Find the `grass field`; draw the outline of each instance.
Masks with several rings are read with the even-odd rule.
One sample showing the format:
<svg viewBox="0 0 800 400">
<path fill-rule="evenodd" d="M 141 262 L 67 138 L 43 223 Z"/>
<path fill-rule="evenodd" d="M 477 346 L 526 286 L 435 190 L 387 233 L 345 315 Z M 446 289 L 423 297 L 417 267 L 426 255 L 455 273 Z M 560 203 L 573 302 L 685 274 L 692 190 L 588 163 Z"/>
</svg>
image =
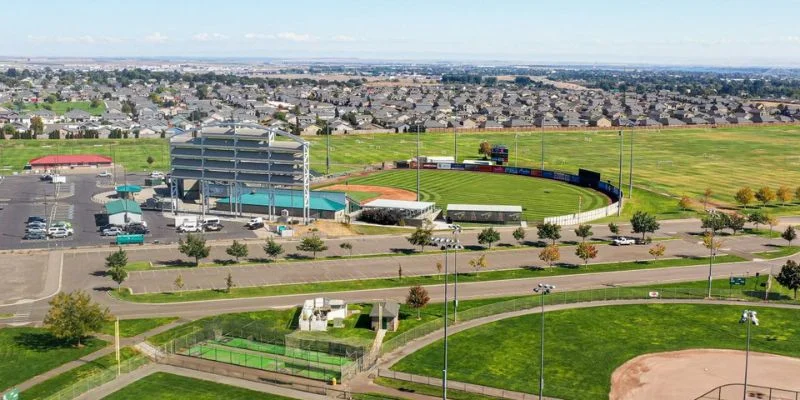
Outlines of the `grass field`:
<svg viewBox="0 0 800 400">
<path fill-rule="evenodd" d="M 83 347 L 76 347 L 69 345 L 64 345 L 43 329 L 33 328 L 5 328 L 0 330 L 0 353 L 2 357 L 0 364 L 0 392 L 37 375 L 94 352 L 104 347 L 108 343 L 95 339 L 87 339 L 82 342 Z"/>
<path fill-rule="evenodd" d="M 169 166 L 169 152 L 166 140 L 160 139 L 85 139 L 63 140 L 46 140 L 10 140 L 0 141 L 0 172 L 7 174 L 13 171 L 20 171 L 31 159 L 47 155 L 92 154 L 102 155 L 111 157 L 128 171 L 166 170 Z M 148 156 L 152 156 L 155 161 L 150 167 L 146 162 Z"/>
<path fill-rule="evenodd" d="M 157 372 L 141 379 L 116 392 L 104 398 L 106 400 L 132 400 L 149 399 L 172 400 L 216 400 L 220 399 L 235 400 L 292 400 L 289 398 L 250 390 L 203 380 L 185 377 L 161 372 Z"/>
<path fill-rule="evenodd" d="M 166 317 L 162 318 L 154 318 L 134 319 L 120 320 L 120 337 L 133 337 L 171 322 L 177 319 L 177 317 Z M 114 322 L 106 322 L 103 326 L 100 332 L 109 335 L 114 335 Z"/>
<path fill-rule="evenodd" d="M 42 109 L 46 109 L 45 105 L 49 106 L 51 110 L 58 115 L 64 115 L 69 109 L 81 110 L 85 111 L 93 115 L 98 116 L 102 115 L 105 111 L 105 104 L 101 103 L 98 107 L 91 107 L 91 101 L 78 101 L 74 102 L 58 101 L 52 104 L 46 103 L 39 104 L 29 103 L 23 104 L 22 111 L 32 111 Z M 14 104 L 5 103 L 1 106 L 12 110 L 18 109 Z"/>
<path fill-rule="evenodd" d="M 755 188 L 764 185 L 774 188 L 782 184 L 791 186 L 800 179 L 800 157 L 789 151 L 800 144 L 800 126 L 755 126 L 738 128 L 636 131 L 634 139 L 634 185 L 679 196 L 684 194 L 698 198 L 709 185 L 715 192 L 713 199 L 732 204 L 735 190 L 746 184 Z M 616 131 L 592 132 L 545 132 L 545 168 L 576 172 L 578 168 L 594 169 L 602 173 L 602 177 L 616 183 L 618 175 L 619 137 Z M 371 135 L 344 135 L 331 137 L 332 171 L 359 170 L 364 164 L 409 159 L 416 155 L 415 134 L 375 134 Z M 511 150 L 509 165 L 540 167 L 541 159 L 541 132 L 526 132 L 518 135 L 519 158 L 514 153 L 515 133 L 458 133 L 458 159 L 476 159 L 480 141 L 487 140 L 494 144 L 506 144 Z M 421 154 L 433 156 L 453 156 L 453 133 L 422 134 Z M 325 137 L 308 137 L 313 144 L 311 154 L 313 167 L 319 171 L 324 171 L 325 151 Z M 630 131 L 626 131 L 624 140 L 623 183 L 628 183 Z"/>
<path fill-rule="evenodd" d="M 523 207 L 523 219 L 530 221 L 538 221 L 546 217 L 574 213 L 578 211 L 580 195 L 582 199 L 581 209 L 585 211 L 602 207 L 608 204 L 608 198 L 598 192 L 556 181 L 522 176 L 457 171 L 433 171 L 427 170 L 421 172 L 421 200 L 435 202 L 444 210 L 448 203 L 469 204 L 518 205 Z M 361 177 L 352 178 L 347 181 L 352 184 L 396 187 L 416 191 L 416 170 L 394 170 Z"/>
<path fill-rule="evenodd" d="M 706 305 L 665 305 L 652 304 L 602 307 L 551 312 L 547 314 L 545 365 L 545 395 L 568 399 L 608 399 L 611 373 L 627 360 L 642 354 L 696 348 L 744 349 L 746 327 L 738 323 L 742 307 Z M 455 334 L 449 339 L 449 359 L 448 378 L 456 380 L 536 394 L 539 372 L 539 314 L 532 315 L 502 320 Z M 800 357 L 800 331 L 794 329 L 800 310 L 753 307 L 758 311 L 761 325 L 754 330 L 751 350 Z M 436 342 L 402 359 L 392 369 L 437 377 L 441 376 L 442 342 Z"/>
<path fill-rule="evenodd" d="M 83 378 L 111 368 L 116 368 L 116 357 L 115 353 L 111 353 L 51 378 L 28 389 L 21 393 L 21 398 L 26 399 L 43 399 L 58 392 L 59 391 L 68 387 Z M 137 355 L 137 351 L 129 347 L 125 347 L 120 350 L 121 362 Z"/>
</svg>

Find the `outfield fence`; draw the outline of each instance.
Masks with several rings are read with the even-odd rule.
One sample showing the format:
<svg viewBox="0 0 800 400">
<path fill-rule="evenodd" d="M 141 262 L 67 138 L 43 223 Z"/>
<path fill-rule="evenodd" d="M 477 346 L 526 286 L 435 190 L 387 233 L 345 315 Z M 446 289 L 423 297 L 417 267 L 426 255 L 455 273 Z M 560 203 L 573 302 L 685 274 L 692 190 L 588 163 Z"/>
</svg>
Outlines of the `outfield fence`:
<svg viewBox="0 0 800 400">
<path fill-rule="evenodd" d="M 781 389 L 747 384 L 747 389 L 745 393 L 745 389 L 744 384 L 727 384 L 713 389 L 694 400 L 738 400 L 743 398 L 750 398 L 764 400 L 800 400 L 800 392 L 792 390 Z"/>
<path fill-rule="evenodd" d="M 564 291 L 554 292 L 545 296 L 543 300 L 544 305 L 554 305 L 586 302 L 643 299 L 689 299 L 700 300 L 708 298 L 708 290 L 704 288 L 661 288 L 654 286 L 650 288 L 637 288 L 615 287 L 575 291 Z M 540 306 L 542 299 L 538 296 L 529 296 L 458 311 L 458 323 L 494 315 L 530 309 Z M 430 334 L 443 328 L 443 319 L 440 318 L 417 326 L 384 341 L 381 350 L 381 354 L 386 354 L 404 346 L 412 341 Z M 742 295 L 743 288 L 731 289 L 712 289 L 711 298 L 726 300 L 756 300 Z M 764 299 L 765 291 L 747 291 L 747 293 L 759 298 Z M 450 323 L 455 323 L 452 313 L 449 319 Z"/>
<path fill-rule="evenodd" d="M 118 377 L 118 369 L 115 364 L 114 366 L 103 370 L 93 374 L 82 377 L 69 386 L 43 399 L 44 400 L 69 400 L 74 399 L 91 390 L 114 380 Z M 141 354 L 120 362 L 119 372 L 122 374 L 127 374 L 149 363 L 149 358 Z"/>
<path fill-rule="evenodd" d="M 617 201 L 605 207 L 583 212 L 558 216 L 548 217 L 544 218 L 544 223 L 554 223 L 562 226 L 571 225 L 575 225 L 593 221 L 602 218 L 609 216 L 616 216 L 620 208 L 622 201 Z"/>
</svg>

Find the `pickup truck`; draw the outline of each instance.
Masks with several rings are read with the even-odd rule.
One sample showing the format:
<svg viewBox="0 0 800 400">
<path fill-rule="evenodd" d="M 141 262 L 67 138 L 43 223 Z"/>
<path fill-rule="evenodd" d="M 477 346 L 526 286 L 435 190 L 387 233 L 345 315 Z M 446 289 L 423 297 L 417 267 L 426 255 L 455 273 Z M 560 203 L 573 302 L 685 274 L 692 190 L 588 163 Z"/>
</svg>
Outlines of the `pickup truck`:
<svg viewBox="0 0 800 400">
<path fill-rule="evenodd" d="M 633 245 L 637 242 L 634 239 L 630 239 L 625 237 L 618 237 L 613 240 L 613 245 L 619 246 L 628 245 Z"/>
<path fill-rule="evenodd" d="M 258 229 L 264 227 L 264 222 L 262 217 L 253 217 L 255 218 L 251 218 L 245 226 L 247 228 L 253 230 Z"/>
</svg>

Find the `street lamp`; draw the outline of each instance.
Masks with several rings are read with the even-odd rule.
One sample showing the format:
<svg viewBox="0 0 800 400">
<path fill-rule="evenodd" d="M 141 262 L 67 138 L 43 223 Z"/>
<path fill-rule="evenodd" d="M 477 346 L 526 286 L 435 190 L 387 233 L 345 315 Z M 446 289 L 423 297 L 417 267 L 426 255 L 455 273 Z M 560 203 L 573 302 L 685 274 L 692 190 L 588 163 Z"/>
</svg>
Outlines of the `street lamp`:
<svg viewBox="0 0 800 400">
<path fill-rule="evenodd" d="M 750 341 L 751 335 L 750 328 L 751 324 L 758 326 L 759 322 L 756 311 L 748 310 L 744 310 L 738 323 L 746 323 L 747 325 L 746 357 L 745 363 L 744 382 L 743 396 L 743 400 L 747 400 L 747 385 L 748 369 L 749 359 Z"/>
<path fill-rule="evenodd" d="M 454 322 L 457 322 L 457 318 L 458 298 L 457 294 L 458 282 L 457 259 L 458 250 L 461 245 L 459 241 L 458 236 L 462 230 L 461 226 L 456 224 L 448 226 L 452 229 L 454 244 L 454 268 L 455 272 L 454 283 Z"/>
<path fill-rule="evenodd" d="M 557 287 L 554 285 L 539 283 L 537 287 L 532 290 L 536 293 L 541 293 L 540 297 L 541 313 L 541 333 L 540 335 L 541 343 L 540 356 L 541 354 L 540 367 L 539 394 L 539 400 L 543 399 L 544 376 L 544 334 L 545 330 L 544 297 Z"/>
<path fill-rule="evenodd" d="M 448 357 L 448 334 L 447 330 L 448 326 L 448 274 L 449 270 L 448 255 L 448 250 L 451 248 L 457 248 L 458 243 L 449 238 L 433 238 L 434 243 L 442 243 L 445 251 L 445 272 L 444 295 L 444 348 L 443 365 L 442 396 L 443 400 L 447 400 L 447 379 Z"/>
</svg>

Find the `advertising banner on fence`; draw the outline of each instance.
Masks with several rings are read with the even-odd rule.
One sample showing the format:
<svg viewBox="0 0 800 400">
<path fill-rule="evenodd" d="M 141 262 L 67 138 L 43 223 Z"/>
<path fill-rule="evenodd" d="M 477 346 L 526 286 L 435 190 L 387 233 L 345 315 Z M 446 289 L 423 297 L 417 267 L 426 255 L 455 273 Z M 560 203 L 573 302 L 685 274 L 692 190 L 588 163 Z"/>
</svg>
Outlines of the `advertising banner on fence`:
<svg viewBox="0 0 800 400">
<path fill-rule="evenodd" d="M 449 165 L 452 170 L 464 170 L 465 168 L 465 164 L 459 163 L 453 163 Z"/>
<path fill-rule="evenodd" d="M 450 170 L 451 168 L 451 164 L 449 163 L 438 163 L 437 165 L 437 169 L 442 170 Z"/>
</svg>

